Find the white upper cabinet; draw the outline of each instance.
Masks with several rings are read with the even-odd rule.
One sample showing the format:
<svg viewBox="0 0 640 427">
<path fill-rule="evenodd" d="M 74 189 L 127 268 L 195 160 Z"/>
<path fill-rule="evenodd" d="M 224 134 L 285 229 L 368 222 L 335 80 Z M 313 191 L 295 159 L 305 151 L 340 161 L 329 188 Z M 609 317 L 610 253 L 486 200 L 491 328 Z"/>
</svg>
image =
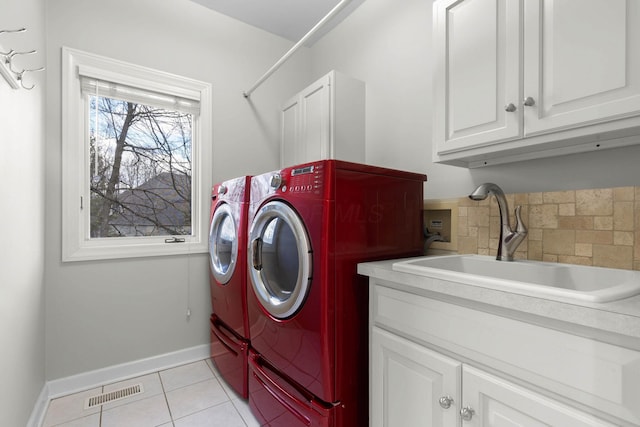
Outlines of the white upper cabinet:
<svg viewBox="0 0 640 427">
<path fill-rule="evenodd" d="M 283 104 L 282 114 L 281 165 L 283 167 L 324 159 L 337 159 L 364 163 L 365 127 L 365 83 L 332 70 Z"/>
<path fill-rule="evenodd" d="M 434 86 L 434 161 L 471 167 L 633 144 L 625 137 L 640 134 L 640 3 L 630 0 L 439 0 L 434 5 L 434 47 L 435 63 Z"/>
<path fill-rule="evenodd" d="M 435 3 L 435 45 L 436 65 L 434 95 L 436 103 L 434 129 L 438 152 L 443 153 L 460 150 L 470 146 L 485 145 L 500 141 L 518 138 L 522 133 L 521 113 L 516 105 L 520 96 L 520 42 L 520 2 L 511 0 L 467 0 Z M 515 110 L 509 113 L 504 107 L 513 102 Z"/>
</svg>

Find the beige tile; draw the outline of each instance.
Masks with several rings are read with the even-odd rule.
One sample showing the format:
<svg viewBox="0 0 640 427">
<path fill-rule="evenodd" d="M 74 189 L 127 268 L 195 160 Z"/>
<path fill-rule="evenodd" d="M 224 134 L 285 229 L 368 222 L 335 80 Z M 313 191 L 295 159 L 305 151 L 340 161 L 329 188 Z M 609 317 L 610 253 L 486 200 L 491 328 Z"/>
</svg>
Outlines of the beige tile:
<svg viewBox="0 0 640 427">
<path fill-rule="evenodd" d="M 543 260 L 541 261 L 548 262 L 552 262 L 557 263 L 558 261 L 558 256 L 556 255 L 548 254 L 544 254 L 543 256 Z"/>
<path fill-rule="evenodd" d="M 542 204 L 543 202 L 543 193 L 539 192 L 541 193 L 529 193 L 529 201 L 528 201 L 530 205 L 538 204 Z"/>
<path fill-rule="evenodd" d="M 515 206 L 520 205 L 528 205 L 529 203 L 529 198 L 527 193 L 518 193 L 514 195 L 514 202 Z"/>
<path fill-rule="evenodd" d="M 459 217 L 458 220 L 458 236 L 468 236 L 468 217 L 466 216 L 464 217 Z"/>
<path fill-rule="evenodd" d="M 489 246 L 489 228 L 487 227 L 482 227 L 478 228 L 478 236 L 477 234 L 478 242 L 478 247 L 479 249 L 484 248 L 488 248 Z"/>
<path fill-rule="evenodd" d="M 489 207 L 482 207 L 468 208 L 468 224 L 470 227 L 475 226 L 488 226 L 489 222 L 489 214 L 490 210 Z"/>
<path fill-rule="evenodd" d="M 125 426 L 148 427 L 154 427 L 171 421 L 171 416 L 164 396 L 162 394 L 116 407 L 102 412 L 102 416 L 101 427 L 120 427 Z"/>
<path fill-rule="evenodd" d="M 499 239 L 497 238 L 495 239 L 490 239 L 489 244 L 489 250 L 492 254 L 493 253 L 497 254 L 497 250 L 499 246 Z"/>
<path fill-rule="evenodd" d="M 488 248 L 480 248 L 482 249 L 478 249 L 478 255 L 480 255 L 491 256 L 491 255 L 495 256 L 495 253 L 492 253 L 490 249 Z"/>
<path fill-rule="evenodd" d="M 462 197 L 457 200 L 458 208 L 463 207 L 475 207 L 477 206 L 479 202 L 477 201 L 472 200 L 468 197 Z"/>
<path fill-rule="evenodd" d="M 640 261 L 640 230 L 636 230 L 634 234 L 635 238 L 634 239 L 634 260 L 636 260 Z"/>
<path fill-rule="evenodd" d="M 473 226 L 469 227 L 468 228 L 468 236 L 471 237 L 477 238 L 479 233 L 479 227 Z M 486 228 L 485 226 L 484 228 Z"/>
<path fill-rule="evenodd" d="M 576 243 L 575 246 L 575 254 L 576 256 L 585 257 L 592 257 L 593 253 L 593 245 L 590 243 Z"/>
<path fill-rule="evenodd" d="M 594 230 L 594 217 L 590 216 L 578 216 L 562 217 L 562 216 L 558 218 L 558 228 L 568 230 Z"/>
<path fill-rule="evenodd" d="M 527 258 L 531 260 L 534 260 L 541 261 L 543 256 L 542 245 L 542 241 L 533 241 L 529 240 L 527 245 L 528 249 L 528 253 Z"/>
<path fill-rule="evenodd" d="M 458 253 L 463 254 L 474 254 L 478 253 L 478 241 L 476 237 L 459 236 L 458 241 Z"/>
<path fill-rule="evenodd" d="M 613 189 L 614 201 L 633 201 L 634 199 L 634 187 L 618 187 L 620 188 L 615 188 Z"/>
<path fill-rule="evenodd" d="M 529 228 L 527 237 L 529 241 L 542 241 L 543 231 L 542 229 L 536 228 Z"/>
<path fill-rule="evenodd" d="M 558 257 L 558 262 L 561 263 L 579 265 L 591 266 L 592 264 L 592 259 L 588 257 L 587 257 L 561 255 L 559 256 Z"/>
<path fill-rule="evenodd" d="M 526 246 L 524 246 L 520 245 L 514 254 L 514 259 L 519 260 L 527 260 L 528 258 L 528 253 L 526 249 L 520 249 L 522 248 L 526 248 Z"/>
<path fill-rule="evenodd" d="M 583 243 L 606 244 L 613 244 L 613 231 L 600 231 L 596 230 L 592 231 L 586 230 L 577 230 L 575 238 L 577 243 Z"/>
<path fill-rule="evenodd" d="M 498 239 L 500 235 L 501 226 L 500 223 L 500 219 L 496 217 L 492 218 L 489 225 L 489 236 L 490 240 L 493 239 Z"/>
<path fill-rule="evenodd" d="M 558 191 L 556 192 L 543 192 L 543 204 L 558 204 L 575 203 L 575 191 Z"/>
<path fill-rule="evenodd" d="M 593 190 L 576 190 L 576 215 L 591 215 L 602 216 L 611 215 L 613 212 L 613 189 L 597 189 Z"/>
<path fill-rule="evenodd" d="M 575 247 L 575 231 L 571 230 L 559 230 L 545 229 L 543 232 L 543 254 L 568 255 L 574 255 Z"/>
<path fill-rule="evenodd" d="M 458 206 L 458 216 L 460 217 L 464 217 L 468 216 L 468 207 L 464 207 Z"/>
<path fill-rule="evenodd" d="M 633 251 L 631 247 L 625 246 L 603 245 L 593 245 L 593 265 L 603 267 L 627 269 L 633 269 Z"/>
<path fill-rule="evenodd" d="M 598 216 L 594 217 L 594 229 L 597 230 L 613 230 L 613 216 Z"/>
<path fill-rule="evenodd" d="M 558 212 L 559 216 L 575 216 L 575 203 L 562 203 L 558 205 Z"/>
<path fill-rule="evenodd" d="M 613 220 L 614 230 L 629 231 L 634 229 L 634 202 L 614 202 L 614 209 Z"/>
<path fill-rule="evenodd" d="M 558 228 L 558 205 L 553 205 L 534 205 L 529 207 L 529 220 L 527 226 L 533 228 Z"/>
<path fill-rule="evenodd" d="M 613 244 L 615 245 L 630 246 L 634 246 L 634 232 L 618 231 L 614 231 L 613 236 Z"/>
</svg>

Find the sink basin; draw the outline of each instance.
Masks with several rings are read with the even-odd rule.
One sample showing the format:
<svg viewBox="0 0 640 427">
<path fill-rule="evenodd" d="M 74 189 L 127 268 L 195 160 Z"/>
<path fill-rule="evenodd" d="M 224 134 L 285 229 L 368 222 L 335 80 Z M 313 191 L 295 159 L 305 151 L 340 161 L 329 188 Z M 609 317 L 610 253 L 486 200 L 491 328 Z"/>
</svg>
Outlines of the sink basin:
<svg viewBox="0 0 640 427">
<path fill-rule="evenodd" d="M 626 270 L 532 261 L 497 261 L 494 257 L 475 255 L 453 255 L 449 256 L 415 258 L 394 263 L 393 270 L 425 276 L 498 290 L 542 298 L 553 299 L 558 297 L 591 302 L 608 302 L 640 294 L 640 271 Z"/>
</svg>

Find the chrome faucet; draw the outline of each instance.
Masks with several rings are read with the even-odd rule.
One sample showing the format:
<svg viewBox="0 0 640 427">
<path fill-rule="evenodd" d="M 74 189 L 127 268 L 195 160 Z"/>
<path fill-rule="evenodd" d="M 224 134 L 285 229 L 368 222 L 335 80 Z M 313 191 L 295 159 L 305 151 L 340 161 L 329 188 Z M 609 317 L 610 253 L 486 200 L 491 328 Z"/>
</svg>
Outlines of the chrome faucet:
<svg viewBox="0 0 640 427">
<path fill-rule="evenodd" d="M 447 242 L 447 240 L 438 232 L 432 233 L 427 229 L 429 228 L 425 228 L 424 231 L 425 242 L 424 243 L 424 248 L 423 253 L 426 254 L 428 250 L 432 243 L 437 241 L 442 242 Z"/>
<path fill-rule="evenodd" d="M 515 230 L 512 229 L 510 224 L 508 207 L 506 198 L 501 188 L 495 184 L 491 183 L 484 183 L 475 189 L 469 196 L 470 199 L 478 201 L 486 199 L 490 194 L 496 197 L 500 213 L 500 233 L 498 251 L 496 259 L 504 261 L 513 261 L 513 255 L 519 244 L 523 241 L 527 234 L 527 229 L 523 223 L 521 216 L 521 206 L 517 206 L 515 210 L 516 226 Z"/>
</svg>

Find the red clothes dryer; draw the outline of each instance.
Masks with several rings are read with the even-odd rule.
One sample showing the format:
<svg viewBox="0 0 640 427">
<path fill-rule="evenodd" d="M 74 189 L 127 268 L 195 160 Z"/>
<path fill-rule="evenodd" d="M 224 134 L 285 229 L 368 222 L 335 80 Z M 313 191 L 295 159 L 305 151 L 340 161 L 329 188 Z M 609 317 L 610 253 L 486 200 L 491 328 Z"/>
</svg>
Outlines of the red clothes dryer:
<svg viewBox="0 0 640 427">
<path fill-rule="evenodd" d="M 333 160 L 323 160 L 253 177 L 251 182 L 248 283 L 247 301 L 251 340 L 249 356 L 249 402 L 251 410 L 263 426 L 355 426 L 368 424 L 368 279 L 356 273 L 356 263 L 381 259 L 420 255 L 423 247 L 422 216 L 424 175 Z"/>
<path fill-rule="evenodd" d="M 250 177 L 246 176 L 226 181 L 213 187 L 212 195 L 209 240 L 211 300 L 213 313 L 211 317 L 211 356 L 217 368 L 228 383 L 241 397 L 248 398 L 248 364 L 249 332 L 246 303 L 247 279 L 247 234 L 248 228 L 247 219 L 250 184 Z"/>
</svg>

